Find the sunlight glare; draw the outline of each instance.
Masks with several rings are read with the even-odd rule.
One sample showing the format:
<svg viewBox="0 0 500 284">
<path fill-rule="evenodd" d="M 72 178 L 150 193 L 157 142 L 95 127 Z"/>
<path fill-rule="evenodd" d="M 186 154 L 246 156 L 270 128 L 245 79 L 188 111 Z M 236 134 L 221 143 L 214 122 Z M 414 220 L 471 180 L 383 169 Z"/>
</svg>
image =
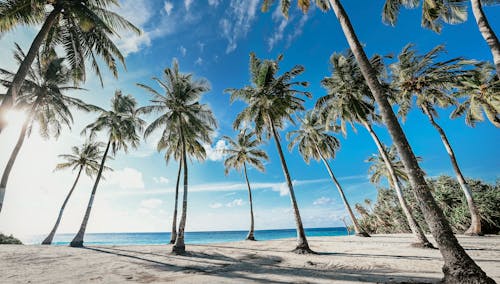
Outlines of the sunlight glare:
<svg viewBox="0 0 500 284">
<path fill-rule="evenodd" d="M 20 110 L 16 109 L 11 109 L 6 112 L 6 120 L 8 127 L 11 127 L 16 128 L 21 127 L 26 118 L 27 115 L 25 111 Z"/>
</svg>

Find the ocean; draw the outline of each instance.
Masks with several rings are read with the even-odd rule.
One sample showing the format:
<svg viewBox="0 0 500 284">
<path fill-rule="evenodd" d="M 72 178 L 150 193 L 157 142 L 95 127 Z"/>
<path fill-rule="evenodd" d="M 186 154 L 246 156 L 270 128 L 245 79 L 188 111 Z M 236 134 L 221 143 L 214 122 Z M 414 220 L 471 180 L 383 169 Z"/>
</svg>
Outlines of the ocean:
<svg viewBox="0 0 500 284">
<path fill-rule="evenodd" d="M 90 233 L 85 235 L 84 242 L 87 245 L 161 245 L 168 244 L 170 240 L 170 233 L 162 232 L 157 232 L 153 233 Z M 205 231 L 201 232 L 185 232 L 185 242 L 188 244 L 203 244 L 227 242 L 231 242 L 244 240 L 249 231 Z M 296 229 L 281 229 L 279 230 L 255 230 L 255 238 L 258 240 L 269 240 L 289 238 L 296 238 Z M 349 235 L 345 227 L 335 227 L 333 228 L 313 228 L 305 229 L 307 236 L 342 236 Z M 54 239 L 53 245 L 68 245 L 75 234 L 57 234 Z M 29 237 L 21 238 L 24 244 L 40 244 L 46 235 L 34 235 Z"/>
</svg>

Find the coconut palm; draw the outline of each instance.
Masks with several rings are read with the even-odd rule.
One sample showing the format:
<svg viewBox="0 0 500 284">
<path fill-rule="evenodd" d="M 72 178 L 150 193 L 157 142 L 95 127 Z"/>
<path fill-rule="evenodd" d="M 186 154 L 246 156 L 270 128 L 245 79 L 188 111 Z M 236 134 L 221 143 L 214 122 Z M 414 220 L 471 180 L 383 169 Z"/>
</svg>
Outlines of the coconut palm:
<svg viewBox="0 0 500 284">
<path fill-rule="evenodd" d="M 248 177 L 247 168 L 247 163 L 263 173 L 265 169 L 262 160 L 269 160 L 267 154 L 262 150 L 258 148 L 260 141 L 254 138 L 255 132 L 247 132 L 247 130 L 242 130 L 237 136 L 235 140 L 227 136 L 223 136 L 223 139 L 228 142 L 229 146 L 223 152 L 227 155 L 224 162 L 226 176 L 232 168 L 239 172 L 243 169 L 243 171 L 247 185 L 248 191 L 250 210 L 250 230 L 245 240 L 255 240 L 254 231 L 254 219 L 253 206 L 252 193 Z"/>
<path fill-rule="evenodd" d="M 64 125 L 70 128 L 73 122 L 73 117 L 69 107 L 75 107 L 81 110 L 88 111 L 92 110 L 96 108 L 86 104 L 81 100 L 65 95 L 66 91 L 80 89 L 69 85 L 71 82 L 71 73 L 64 63 L 64 58 L 58 58 L 55 52 L 52 50 L 45 54 L 38 54 L 34 66 L 30 68 L 26 79 L 24 80 L 20 95 L 17 97 L 16 106 L 18 108 L 27 111 L 17 143 L 10 156 L 7 164 L 3 172 L 0 184 L 0 211 L 1 211 L 5 192 L 7 187 L 9 176 L 26 137 L 30 135 L 34 124 L 38 124 L 40 135 L 45 138 L 52 136 L 58 138 Z M 0 83 L 7 87 L 11 86 L 14 74 L 4 69 L 0 69 Z M 17 44 L 14 56 L 18 63 L 22 62 L 26 56 Z"/>
<path fill-rule="evenodd" d="M 89 60 L 93 70 L 103 83 L 98 58 L 101 58 L 104 63 L 117 78 L 118 72 L 116 61 L 118 60 L 125 66 L 124 57 L 112 40 L 113 37 L 119 37 L 118 29 L 140 33 L 140 30 L 128 21 L 109 9 L 118 6 L 118 0 L 85 0 L 81 1 L 65 0 L 6 0 L 0 2 L 0 34 L 10 31 L 21 25 L 41 25 L 40 30 L 34 39 L 25 58 L 19 66 L 0 108 L 0 132 L 4 127 L 3 117 L 5 114 L 5 110 L 11 107 L 20 91 L 22 83 L 27 75 L 32 64 L 43 45 L 44 52 L 60 45 L 64 50 L 67 58 L 71 65 L 72 74 L 75 81 L 85 80 L 85 60 Z"/>
<path fill-rule="evenodd" d="M 119 150 L 128 151 L 129 147 L 136 148 L 140 142 L 140 136 L 138 132 L 141 132 L 145 122 L 138 116 L 137 109 L 137 101 L 130 95 L 122 95 L 121 91 L 116 91 L 114 96 L 111 100 L 111 111 L 101 110 L 99 116 L 96 121 L 86 126 L 82 132 L 83 133 L 89 132 L 91 138 L 100 132 L 105 132 L 108 138 L 105 150 L 102 157 L 86 211 L 79 230 L 69 245 L 75 247 L 82 247 L 83 245 L 85 232 L 92 208 L 95 196 L 110 149 L 114 157 Z"/>
<path fill-rule="evenodd" d="M 443 23 L 455 24 L 463 22 L 467 20 L 467 4 L 468 0 L 426 0 L 422 2 L 422 26 L 433 30 L 439 33 Z M 483 10 L 483 5 L 491 5 L 500 3 L 498 0 L 470 0 L 473 14 L 481 34 L 488 45 L 492 54 L 496 68 L 497 77 L 500 78 L 500 43 L 494 31 L 489 23 Z M 402 6 L 410 9 L 418 7 L 420 0 L 386 0 L 384 6 L 382 16 L 383 21 L 392 25 L 396 24 L 399 12 Z"/>
<path fill-rule="evenodd" d="M 184 186 L 182 212 L 178 230 L 172 252 L 178 254 L 185 253 L 184 233 L 186 224 L 187 210 L 188 177 L 187 156 L 193 157 L 199 160 L 204 160 L 206 154 L 202 143 L 212 143 L 211 135 L 217 123 L 213 114 L 208 105 L 199 103 L 201 96 L 210 90 L 208 83 L 205 79 L 194 80 L 191 73 L 180 73 L 178 62 L 174 60 L 171 68 L 165 68 L 162 79 L 152 78 L 163 88 L 164 96 L 153 88 L 143 84 L 137 84 L 151 95 L 151 105 L 140 108 L 138 112 L 147 114 L 152 113 L 160 114 L 145 130 L 145 138 L 160 128 L 164 129 L 157 149 L 166 149 L 165 157 L 168 162 L 171 156 L 182 164 Z M 176 199 L 174 213 L 173 230 L 175 230 L 178 190 L 176 190 Z M 179 167 L 178 176 L 178 182 L 181 169 Z"/>
<path fill-rule="evenodd" d="M 398 94 L 397 99 L 400 105 L 399 114 L 405 119 L 413 103 L 413 95 L 417 98 L 415 104 L 428 118 L 433 127 L 437 130 L 444 146 L 448 154 L 457 178 L 466 197 L 471 215 L 471 225 L 466 234 L 482 235 L 481 226 L 481 218 L 473 198 L 472 193 L 460 169 L 454 152 L 444 130 L 436 121 L 438 114 L 435 107 L 447 107 L 456 105 L 456 99 L 451 93 L 453 89 L 457 88 L 461 80 L 467 73 L 464 67 L 467 62 L 460 58 L 455 58 L 445 61 L 437 61 L 437 58 L 444 49 L 442 46 L 437 46 L 427 53 L 423 55 L 418 55 L 413 45 L 410 44 L 403 48 L 402 52 L 398 55 L 398 62 L 391 64 L 392 83 Z"/>
<path fill-rule="evenodd" d="M 301 124 L 299 129 L 291 131 L 287 134 L 287 137 L 290 141 L 289 148 L 290 152 L 297 144 L 299 152 L 307 164 L 313 159 L 318 161 L 321 160 L 324 164 L 333 182 L 337 188 L 344 204 L 353 224 L 356 236 L 367 237 L 371 237 L 359 224 L 349 204 L 342 188 L 335 176 L 327 160 L 334 158 L 336 153 L 340 147 L 340 143 L 337 138 L 328 133 L 327 127 L 320 121 L 320 117 L 315 113 L 310 110 L 303 118 L 299 118 Z"/>
<path fill-rule="evenodd" d="M 72 154 L 63 154 L 58 156 L 66 161 L 65 162 L 57 164 L 55 170 L 71 169 L 73 171 L 78 170 L 76 178 L 60 209 L 59 214 L 53 228 L 47 237 L 43 240 L 42 245 L 50 245 L 52 242 L 61 220 L 65 208 L 78 182 L 82 172 L 91 178 L 97 174 L 99 169 L 99 160 L 102 159 L 102 148 L 106 145 L 101 142 L 96 142 L 89 140 L 79 147 L 74 145 L 71 149 Z M 112 170 L 108 167 L 105 167 L 104 170 Z"/>
<path fill-rule="evenodd" d="M 359 123 L 367 130 L 375 143 L 380 154 L 383 158 L 389 171 L 393 173 L 393 180 L 397 180 L 396 174 L 396 170 L 393 166 L 378 136 L 375 132 L 372 125 L 375 122 L 379 122 L 379 117 L 375 113 L 373 99 L 371 92 L 367 86 L 352 52 L 348 51 L 346 55 L 338 54 L 334 54 L 330 59 L 332 66 L 332 76 L 322 79 L 322 84 L 327 90 L 328 94 L 318 99 L 316 107 L 320 111 L 327 126 L 331 124 L 340 124 L 340 129 L 345 136 L 347 134 L 345 125 L 349 124 L 355 129 L 355 124 Z M 397 182 L 394 186 L 397 196 L 412 232 L 416 241 L 413 245 L 420 247 L 432 247 L 413 215 L 405 200 L 401 185 Z M 371 60 L 372 65 L 380 78 L 385 75 L 385 66 L 380 56 L 374 56 Z M 390 86 L 384 85 L 385 89 Z"/>
<path fill-rule="evenodd" d="M 444 260 L 444 282 L 452 283 L 469 282 L 475 281 L 489 283 L 494 283 L 469 256 L 458 242 L 442 211 L 438 206 L 432 195 L 423 173 L 409 143 L 389 102 L 384 88 L 380 82 L 376 71 L 371 64 L 358 38 L 347 13 L 339 0 L 315 0 L 316 6 L 325 11 L 331 7 L 339 22 L 348 43 L 359 65 L 361 72 L 379 107 L 380 114 L 388 129 L 394 143 L 398 150 L 401 159 L 409 176 L 411 184 L 423 212 L 426 220 L 437 243 Z M 287 16 L 291 0 L 280 0 L 283 14 Z M 297 2 L 305 13 L 311 5 L 311 0 L 301 0 Z M 265 12 L 274 0 L 264 0 L 262 8 Z"/>
<path fill-rule="evenodd" d="M 450 118 L 456 118 L 465 114 L 465 121 L 467 125 L 474 127 L 477 121 L 483 121 L 484 119 L 483 112 L 492 124 L 500 128 L 500 81 L 492 71 L 495 69 L 489 63 L 481 63 L 474 69 L 470 70 L 470 75 L 462 79 L 455 95 L 460 98 L 464 98 L 452 113 Z"/>
<path fill-rule="evenodd" d="M 299 95 L 310 98 L 312 96 L 307 92 L 301 91 L 293 88 L 296 86 L 308 86 L 307 82 L 292 81 L 294 77 L 298 76 L 304 72 L 304 67 L 298 65 L 278 76 L 279 64 L 283 57 L 280 54 L 276 60 L 262 60 L 257 58 L 254 53 L 250 53 L 250 67 L 251 85 L 240 89 L 228 89 L 225 91 L 231 94 L 231 102 L 237 100 L 241 100 L 248 104 L 242 112 L 238 114 L 233 124 L 233 128 L 237 129 L 244 123 L 253 123 L 257 137 L 260 138 L 264 135 L 266 139 L 273 137 L 277 148 L 284 174 L 288 187 L 295 219 L 297 232 L 297 246 L 294 251 L 298 253 L 308 253 L 312 252 L 309 247 L 303 226 L 293 187 L 292 181 L 289 172 L 282 149 L 280 136 L 278 130 L 284 128 L 286 122 L 294 123 L 292 116 L 295 112 L 304 110 L 304 100 Z"/>
</svg>

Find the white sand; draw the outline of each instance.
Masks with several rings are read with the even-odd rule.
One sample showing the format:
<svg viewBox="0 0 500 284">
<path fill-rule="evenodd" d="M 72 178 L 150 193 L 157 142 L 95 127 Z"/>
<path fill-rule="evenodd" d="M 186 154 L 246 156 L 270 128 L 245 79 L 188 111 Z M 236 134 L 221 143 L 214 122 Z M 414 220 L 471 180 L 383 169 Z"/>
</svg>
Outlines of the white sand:
<svg viewBox="0 0 500 284">
<path fill-rule="evenodd" d="M 246 241 L 207 245 L 188 245 L 189 255 L 179 256 L 170 254 L 171 246 L 92 246 L 81 249 L 67 247 L 0 245 L 0 283 L 117 283 L 132 282 L 147 283 L 176 281 L 182 283 L 248 283 L 252 282 L 271 283 L 345 283 L 367 282 L 396 283 L 400 282 L 421 283 L 437 282 L 441 277 L 442 260 L 438 250 L 419 249 L 408 246 L 412 240 L 411 235 L 377 235 L 370 238 L 348 237 L 309 237 L 310 246 L 320 255 L 297 255 L 288 251 L 294 248 L 295 240 L 260 241 L 254 242 Z M 459 236 L 459 240 L 469 254 L 495 281 L 500 282 L 500 236 L 473 237 Z"/>
</svg>

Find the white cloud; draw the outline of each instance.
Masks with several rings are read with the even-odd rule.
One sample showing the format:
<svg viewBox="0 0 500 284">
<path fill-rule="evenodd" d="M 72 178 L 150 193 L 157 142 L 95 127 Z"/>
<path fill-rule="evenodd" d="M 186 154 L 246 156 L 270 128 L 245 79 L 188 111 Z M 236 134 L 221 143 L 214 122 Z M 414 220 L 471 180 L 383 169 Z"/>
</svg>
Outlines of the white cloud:
<svg viewBox="0 0 500 284">
<path fill-rule="evenodd" d="M 200 67 L 203 63 L 203 59 L 200 57 L 198 57 L 195 61 L 195 65 L 200 65 Z"/>
<path fill-rule="evenodd" d="M 202 52 L 204 51 L 204 48 L 206 44 L 202 42 L 197 42 L 197 44 L 201 53 Z"/>
<path fill-rule="evenodd" d="M 308 19 L 309 15 L 309 14 L 306 13 L 301 16 L 301 18 L 298 23 L 293 29 L 293 33 L 289 35 L 288 34 L 286 46 L 290 46 L 293 41 L 294 40 L 302 34 L 303 30 L 304 27 Z"/>
<path fill-rule="evenodd" d="M 226 13 L 226 17 L 222 19 L 219 23 L 221 27 L 222 32 L 222 36 L 226 38 L 228 42 L 226 53 L 230 53 L 234 51 L 237 47 L 237 41 L 242 38 L 245 38 L 251 27 L 256 16 L 256 12 L 259 0 L 250 0 L 246 1 L 236 0 L 231 0 L 229 6 Z"/>
<path fill-rule="evenodd" d="M 153 177 L 153 181 L 158 184 L 165 184 L 169 183 L 169 179 L 164 177 Z"/>
<path fill-rule="evenodd" d="M 153 209 L 157 208 L 164 203 L 163 202 L 163 201 L 159 199 L 153 198 L 151 199 L 146 199 L 141 201 L 140 206 L 143 208 L 149 209 Z"/>
<path fill-rule="evenodd" d="M 170 15 L 172 10 L 174 7 L 173 3 L 168 1 L 166 1 L 164 5 L 164 9 L 168 16 L 169 15 Z"/>
<path fill-rule="evenodd" d="M 116 170 L 112 172 L 108 172 L 106 175 L 106 180 L 103 182 L 107 185 L 117 185 L 123 189 L 144 189 L 145 185 L 144 186 L 143 176 L 142 172 L 132 168 L 125 168 L 121 170 Z"/>
<path fill-rule="evenodd" d="M 241 199 L 234 199 L 234 200 L 226 204 L 226 207 L 233 207 L 242 206 L 244 203 L 245 202 Z"/>
<path fill-rule="evenodd" d="M 280 183 L 272 187 L 272 190 L 280 193 L 280 196 L 284 196 L 288 195 L 289 191 L 289 189 L 286 182 L 282 182 L 284 183 Z"/>
<path fill-rule="evenodd" d="M 317 199 L 313 202 L 313 205 L 321 205 L 330 204 L 334 201 L 330 198 L 326 197 L 321 197 Z"/>
<path fill-rule="evenodd" d="M 207 159 L 211 160 L 212 161 L 221 161 L 224 157 L 224 151 L 227 147 L 227 145 L 225 141 L 221 139 L 217 141 L 214 147 L 208 144 L 204 144 L 203 146 L 205 149 L 207 155 Z"/>
<path fill-rule="evenodd" d="M 187 49 L 183 46 L 182 45 L 179 47 L 179 52 L 180 50 L 181 54 L 183 57 L 186 56 L 187 52 Z"/>
<path fill-rule="evenodd" d="M 221 208 L 223 205 L 220 203 L 213 203 L 208 206 L 213 209 Z"/>
<path fill-rule="evenodd" d="M 208 0 L 208 4 L 211 6 L 212 6 L 216 7 L 220 4 L 221 0 Z"/>
<path fill-rule="evenodd" d="M 192 6 L 193 0 L 184 0 L 184 5 L 187 11 L 189 11 L 191 4 Z"/>
<path fill-rule="evenodd" d="M 272 15 L 272 18 L 275 24 L 277 25 L 272 36 L 268 40 L 269 51 L 273 49 L 276 45 L 284 39 L 284 35 L 287 27 L 292 26 L 292 30 L 286 38 L 286 47 L 290 46 L 293 41 L 303 33 L 303 29 L 309 17 L 307 13 L 302 15 L 299 21 L 295 24 L 291 25 L 297 17 L 297 14 L 291 15 L 288 20 L 282 15 L 280 6 L 277 6 Z"/>
</svg>

